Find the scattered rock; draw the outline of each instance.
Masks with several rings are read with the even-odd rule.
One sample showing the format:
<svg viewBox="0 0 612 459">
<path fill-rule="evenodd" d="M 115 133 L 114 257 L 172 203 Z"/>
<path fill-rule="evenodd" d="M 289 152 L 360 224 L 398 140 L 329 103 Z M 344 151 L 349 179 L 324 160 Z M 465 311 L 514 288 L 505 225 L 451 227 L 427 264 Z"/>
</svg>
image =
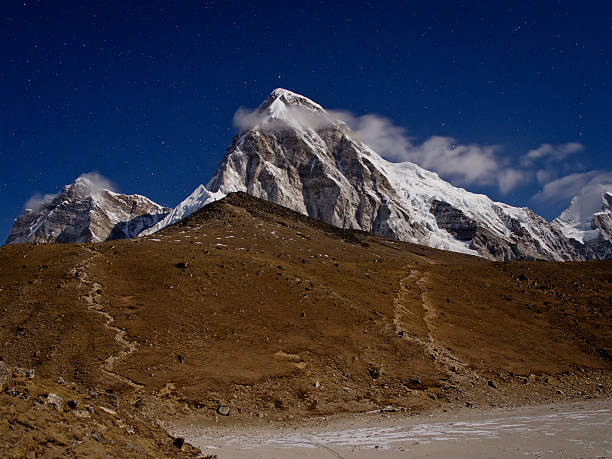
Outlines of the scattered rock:
<svg viewBox="0 0 612 459">
<path fill-rule="evenodd" d="M 370 366 L 368 369 L 368 374 L 374 379 L 376 379 L 380 377 L 382 373 L 382 369 L 380 368 Z"/>
<path fill-rule="evenodd" d="M 57 394 L 51 393 L 47 395 L 46 402 L 49 405 L 58 410 L 62 409 L 63 403 L 63 399 L 59 396 Z"/>
<path fill-rule="evenodd" d="M 5 385 L 8 380 L 10 373 L 10 369 L 5 365 L 3 361 L 0 361 L 0 393 L 3 390 Z"/>
<path fill-rule="evenodd" d="M 178 357 L 177 358 L 178 362 L 182 364 L 184 361 L 184 357 L 180 354 L 176 356 Z"/>
<path fill-rule="evenodd" d="M 491 388 L 497 389 L 497 387 L 493 380 L 488 380 L 487 384 L 489 385 L 487 386 L 493 387 Z"/>
<path fill-rule="evenodd" d="M 61 376 L 59 377 L 58 378 L 57 383 L 60 384 L 60 385 L 65 383 L 65 381 L 63 377 Z"/>
<path fill-rule="evenodd" d="M 181 269 L 187 269 L 189 267 L 188 263 L 184 262 L 179 262 L 175 264 L 175 267 Z"/>
<path fill-rule="evenodd" d="M 20 368 L 15 368 L 13 372 L 13 376 L 18 376 L 25 377 L 29 379 L 33 379 L 35 375 L 35 371 L 34 369 Z"/>
<path fill-rule="evenodd" d="M 321 382 L 317 381 L 313 384 L 314 387 L 318 389 L 320 387 L 320 383 Z"/>
<path fill-rule="evenodd" d="M 230 411 L 230 407 L 228 406 L 219 406 L 217 409 L 217 413 L 223 416 L 229 416 Z"/>
<path fill-rule="evenodd" d="M 8 389 L 7 388 L 6 393 L 10 396 L 16 398 L 20 398 L 24 400 L 29 400 L 30 396 L 27 392 L 22 392 L 17 389 L 18 388 L 12 387 Z"/>
<path fill-rule="evenodd" d="M 92 437 L 93 439 L 102 444 L 106 444 L 106 440 L 103 434 L 99 432 L 97 432 L 92 435 Z"/>
<path fill-rule="evenodd" d="M 67 402 L 67 406 L 71 409 L 73 410 L 77 408 L 78 406 L 78 402 L 75 400 L 71 400 Z"/>
<path fill-rule="evenodd" d="M 173 446 L 174 446 L 179 449 L 182 449 L 185 442 L 184 438 L 180 437 L 176 437 L 173 442 Z"/>
<path fill-rule="evenodd" d="M 388 405 L 380 409 L 380 412 L 383 413 L 390 413 L 399 412 L 400 410 L 400 408 L 395 407 L 391 405 Z"/>
</svg>

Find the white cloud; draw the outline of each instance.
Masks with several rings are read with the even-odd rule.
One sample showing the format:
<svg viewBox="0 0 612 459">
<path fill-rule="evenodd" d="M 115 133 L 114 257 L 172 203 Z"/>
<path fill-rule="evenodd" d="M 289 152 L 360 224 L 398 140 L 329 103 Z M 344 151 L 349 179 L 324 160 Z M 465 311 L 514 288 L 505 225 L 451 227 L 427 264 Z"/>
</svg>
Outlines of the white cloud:
<svg viewBox="0 0 612 459">
<path fill-rule="evenodd" d="M 28 199 L 24 205 L 24 209 L 26 210 L 28 209 L 33 211 L 38 209 L 45 204 L 49 202 L 57 196 L 57 194 L 46 194 L 36 193 Z"/>
<path fill-rule="evenodd" d="M 528 172 L 515 169 L 509 168 L 498 173 L 498 185 L 500 190 L 502 194 L 506 194 L 516 187 L 521 183 L 528 181 L 531 175 Z"/>
<path fill-rule="evenodd" d="M 94 171 L 81 174 L 77 179 L 81 184 L 85 186 L 90 193 L 98 193 L 104 190 L 116 191 L 115 185 L 107 178 L 98 172 Z M 28 199 L 24 205 L 24 209 L 36 210 L 49 202 L 59 194 L 47 194 L 35 193 Z"/>
<path fill-rule="evenodd" d="M 576 154 L 584 151 L 584 145 L 577 142 L 555 144 L 545 143 L 514 160 L 500 155 L 501 145 L 461 144 L 453 137 L 443 136 L 433 136 L 420 143 L 408 134 L 405 128 L 397 125 L 389 118 L 376 114 L 367 114 L 359 117 L 345 110 L 327 110 L 323 113 L 303 106 L 283 106 L 278 113 L 261 112 L 240 107 L 234 115 L 234 125 L 241 130 L 255 127 L 275 129 L 281 129 L 294 122 L 305 128 L 322 129 L 341 121 L 345 122 L 359 139 L 389 161 L 415 163 L 426 169 L 437 172 L 440 176 L 459 186 L 477 185 L 495 187 L 503 194 L 507 194 L 521 184 L 534 181 L 543 184 L 553 181 L 561 175 L 583 169 L 582 165 L 574 159 Z"/>
<path fill-rule="evenodd" d="M 528 178 L 526 173 L 512 167 L 497 155 L 500 147 L 496 145 L 480 145 L 475 143 L 464 145 L 458 143 L 455 138 L 443 136 L 434 136 L 419 144 L 409 137 L 404 128 L 396 125 L 388 118 L 373 113 L 358 117 L 344 111 L 329 111 L 333 116 L 346 122 L 358 138 L 388 160 L 401 162 L 406 161 L 415 163 L 426 169 L 434 171 L 455 184 L 460 185 L 476 184 L 480 185 L 497 186 L 504 195 Z"/>
<path fill-rule="evenodd" d="M 585 150 L 584 145 L 578 142 L 570 142 L 555 145 L 551 144 L 543 144 L 539 147 L 531 150 L 521 157 L 519 161 L 521 166 L 525 169 L 534 170 L 536 179 L 540 184 L 545 184 L 563 176 L 584 168 L 575 155 Z"/>
<path fill-rule="evenodd" d="M 581 207 L 583 207 L 585 212 L 592 214 L 601 207 L 601 197 L 603 191 L 612 191 L 612 171 L 600 171 L 596 170 L 587 172 L 570 174 L 552 181 L 543 186 L 542 191 L 533 196 L 532 200 L 539 203 L 546 203 L 555 206 L 564 205 L 573 198 L 579 196 L 581 197 Z"/>
<path fill-rule="evenodd" d="M 86 185 L 91 192 L 99 192 L 105 190 L 115 191 L 116 188 L 112 181 L 96 171 L 84 173 L 79 176 L 77 180 L 79 180 Z"/>
<path fill-rule="evenodd" d="M 561 161 L 573 154 L 584 151 L 584 145 L 578 142 L 570 142 L 556 145 L 548 144 L 543 144 L 539 147 L 531 150 L 526 154 L 521 157 L 521 164 L 528 167 L 538 160 L 557 161 Z"/>
<path fill-rule="evenodd" d="M 251 110 L 244 107 L 239 107 L 233 117 L 233 125 L 240 130 L 247 130 L 256 127 L 263 129 L 281 129 L 289 127 L 290 123 L 299 125 L 305 128 L 320 129 L 333 125 L 336 120 L 320 110 L 314 110 L 310 107 L 298 105 L 284 105 L 279 107 L 272 113 L 267 110 L 261 112 L 257 110 Z"/>
<path fill-rule="evenodd" d="M 253 110 L 243 107 L 239 107 L 234 114 L 233 119 L 233 126 L 241 130 L 247 130 L 252 128 L 264 120 L 264 115 L 256 111 L 258 110 Z"/>
</svg>

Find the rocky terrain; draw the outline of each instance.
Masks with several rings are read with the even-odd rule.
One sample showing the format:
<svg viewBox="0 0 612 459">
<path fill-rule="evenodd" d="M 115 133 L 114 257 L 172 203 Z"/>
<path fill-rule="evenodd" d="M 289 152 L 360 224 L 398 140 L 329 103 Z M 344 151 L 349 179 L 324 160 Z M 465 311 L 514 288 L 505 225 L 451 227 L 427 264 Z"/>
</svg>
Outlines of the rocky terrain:
<svg viewBox="0 0 612 459">
<path fill-rule="evenodd" d="M 3 456 L 30 454 L 66 457 L 90 448 L 116 455 L 151 456 L 193 454 L 188 445 L 179 450 L 161 428 L 170 424 L 196 422 L 213 426 L 299 423 L 324 416 L 382 410 L 409 414 L 429 411 L 534 404 L 560 400 L 582 400 L 611 397 L 612 341 L 612 262 L 604 261 L 558 263 L 542 261 L 497 262 L 384 238 L 360 231 L 341 229 L 243 193 L 234 193 L 197 211 L 180 222 L 145 237 L 92 244 L 12 244 L 0 248 L 0 358 L 12 376 L 3 379 L 0 401 Z"/>
<path fill-rule="evenodd" d="M 100 188 L 87 177 L 83 175 L 67 186 L 56 196 L 34 209 L 27 209 L 23 215 L 16 219 L 7 239 L 6 244 L 19 243 L 86 242 L 99 242 L 107 240 L 135 237 L 144 230 L 154 225 L 167 216 L 171 209 L 165 208 L 140 195 L 127 195 Z"/>
<path fill-rule="evenodd" d="M 0 409 L 2 416 L 0 423 L 0 452 L 4 458 L 47 457 L 102 457 L 109 454 L 113 457 L 201 457 L 199 450 L 178 442 L 155 424 L 143 421 L 137 414 L 120 406 L 118 396 L 111 391 L 101 391 L 65 381 L 61 377 L 56 381 L 37 376 L 34 369 L 9 368 L 0 360 Z"/>
</svg>

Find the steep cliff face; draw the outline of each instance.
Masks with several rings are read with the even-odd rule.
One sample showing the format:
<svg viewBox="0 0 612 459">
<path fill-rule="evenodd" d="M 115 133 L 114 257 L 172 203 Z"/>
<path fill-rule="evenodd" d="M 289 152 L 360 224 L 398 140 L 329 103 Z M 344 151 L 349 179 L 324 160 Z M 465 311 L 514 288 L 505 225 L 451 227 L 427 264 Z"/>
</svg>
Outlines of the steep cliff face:
<svg viewBox="0 0 612 459">
<path fill-rule="evenodd" d="M 311 102 L 289 107 L 282 111 L 277 108 L 284 105 L 286 100 L 292 101 L 301 99 L 277 91 L 278 96 L 270 106 L 268 101 L 259 109 L 269 116 L 257 127 L 249 130 L 234 138 L 230 151 L 207 187 L 210 191 L 226 193 L 237 191 L 245 191 L 252 195 L 268 200 L 340 227 L 360 229 L 399 239 L 426 242 L 427 231 L 418 221 L 411 220 L 401 205 L 401 199 L 387 177 L 370 160 L 370 152 L 363 150 L 362 146 L 351 139 L 351 133 L 346 125 L 334 121 L 317 105 Z M 320 126 L 316 131 L 309 127 L 313 118 Z M 306 109 L 309 116 L 303 116 L 304 120 L 298 118 Z M 293 111 L 293 107 L 309 107 Z M 277 110 L 268 113 L 272 107 Z"/>
<path fill-rule="evenodd" d="M 435 174 L 411 163 L 390 163 L 358 139 L 345 123 L 335 119 L 318 104 L 300 95 L 277 88 L 251 117 L 254 125 L 236 135 L 216 173 L 207 186 L 208 191 L 224 194 L 235 191 L 243 191 L 343 228 L 360 229 L 393 238 L 500 260 L 526 259 L 581 260 L 591 257 L 589 250 L 567 238 L 560 230 L 526 208 L 516 208 L 450 185 Z"/>
<path fill-rule="evenodd" d="M 117 239 L 134 237 L 147 228 L 151 227 L 165 217 L 171 209 L 160 206 L 143 196 L 119 194 L 111 191 L 97 188 L 86 178 L 81 177 L 65 187 L 57 196 L 35 209 L 26 209 L 25 213 L 15 220 L 6 243 L 95 242 L 99 242 L 109 239 Z"/>
</svg>

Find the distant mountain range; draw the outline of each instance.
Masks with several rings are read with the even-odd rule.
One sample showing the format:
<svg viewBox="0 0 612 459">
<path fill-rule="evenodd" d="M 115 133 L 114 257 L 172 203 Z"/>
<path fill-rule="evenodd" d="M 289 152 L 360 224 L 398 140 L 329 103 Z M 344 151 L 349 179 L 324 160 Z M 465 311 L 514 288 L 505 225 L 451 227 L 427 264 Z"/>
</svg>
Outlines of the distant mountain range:
<svg viewBox="0 0 612 459">
<path fill-rule="evenodd" d="M 233 192 L 242 191 L 343 228 L 360 229 L 391 238 L 498 260 L 535 259 L 563 261 L 612 258 L 612 192 L 602 192 L 601 208 L 585 210 L 578 196 L 554 222 L 548 222 L 528 208 L 517 208 L 453 186 L 434 173 L 409 162 L 397 163 L 388 162 L 359 139 L 345 123 L 335 118 L 322 107 L 308 98 L 283 89 L 276 89 L 248 118 L 249 126 L 237 134 L 213 177 L 206 186 L 201 185 L 173 210 L 162 207 L 139 195 L 122 195 L 106 190 L 93 191 L 78 180 L 68 186 L 54 199 L 17 218 L 6 243 L 31 242 L 91 242 L 151 234 L 186 217 L 200 208 Z"/>
</svg>

